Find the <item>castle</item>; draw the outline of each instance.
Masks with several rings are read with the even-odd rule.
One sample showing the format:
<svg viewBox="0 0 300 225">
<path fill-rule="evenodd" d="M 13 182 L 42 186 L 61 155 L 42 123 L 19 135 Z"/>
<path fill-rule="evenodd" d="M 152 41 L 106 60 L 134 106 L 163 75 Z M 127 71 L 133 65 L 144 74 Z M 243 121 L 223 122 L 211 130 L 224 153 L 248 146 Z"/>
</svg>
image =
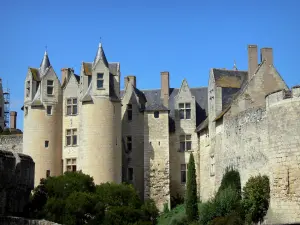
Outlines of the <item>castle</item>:
<svg viewBox="0 0 300 225">
<path fill-rule="evenodd" d="M 23 153 L 30 155 L 35 163 L 35 187 L 43 177 L 60 175 L 65 171 L 81 171 L 92 176 L 96 184 L 104 182 L 119 182 L 126 181 L 133 184 L 143 199 L 152 198 L 156 201 L 158 207 L 161 211 L 164 204 L 170 204 L 171 196 L 183 195 L 185 189 L 187 166 L 190 153 L 194 154 L 196 166 L 198 193 L 203 202 L 213 196 L 219 186 L 225 170 L 229 165 L 239 170 L 243 187 L 250 176 L 265 174 L 270 177 L 271 200 L 267 218 L 268 223 L 300 222 L 300 86 L 289 89 L 273 64 L 273 49 L 262 47 L 260 63 L 258 59 L 258 49 L 256 45 L 248 45 L 248 71 L 241 71 L 236 68 L 231 70 L 214 68 L 210 70 L 208 87 L 193 88 L 189 86 L 187 80 L 183 80 L 180 88 L 171 88 L 169 82 L 170 76 L 169 72 L 161 72 L 161 88 L 153 90 L 140 90 L 136 85 L 136 76 L 125 76 L 125 89 L 120 91 L 120 63 L 108 62 L 101 44 L 100 44 L 93 62 L 82 62 L 80 74 L 76 75 L 71 68 L 61 69 L 61 82 L 57 76 L 46 52 L 39 68 L 29 68 L 25 80 Z"/>
</svg>

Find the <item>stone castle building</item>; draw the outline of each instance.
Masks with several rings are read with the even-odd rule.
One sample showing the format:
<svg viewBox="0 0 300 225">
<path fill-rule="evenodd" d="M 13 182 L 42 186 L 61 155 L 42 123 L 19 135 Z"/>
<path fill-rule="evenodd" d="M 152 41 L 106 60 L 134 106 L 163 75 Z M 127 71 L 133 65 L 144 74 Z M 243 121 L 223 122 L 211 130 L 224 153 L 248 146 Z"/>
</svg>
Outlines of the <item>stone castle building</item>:
<svg viewBox="0 0 300 225">
<path fill-rule="evenodd" d="M 182 195 L 185 189 L 187 166 L 190 153 L 195 155 L 198 189 L 198 193 L 203 201 L 208 200 L 217 191 L 226 168 L 231 165 L 240 171 L 242 186 L 252 175 L 265 174 L 270 177 L 271 187 L 271 201 L 267 219 L 269 223 L 295 222 L 300 220 L 300 86 L 289 89 L 273 64 L 273 51 L 270 47 L 261 49 L 261 58 L 259 62 L 257 45 L 248 45 L 248 71 L 240 71 L 236 67 L 231 70 L 214 68 L 210 70 L 208 87 L 189 87 L 187 80 L 183 80 L 180 88 L 170 88 L 170 76 L 169 72 L 161 72 L 161 89 L 141 90 L 136 86 L 136 76 L 128 76 L 124 78 L 125 86 L 124 90 L 120 91 L 120 63 L 109 63 L 100 44 L 93 62 L 82 62 L 80 74 L 76 75 L 70 67 L 61 70 L 61 80 L 57 77 L 46 52 L 39 68 L 29 68 L 25 80 L 23 152 L 31 156 L 35 163 L 35 186 L 43 177 L 59 175 L 66 171 L 81 171 L 92 176 L 96 184 L 109 181 L 118 182 L 126 181 L 133 184 L 143 199 L 153 198 L 161 211 L 165 203 L 170 204 L 171 196 Z"/>
</svg>

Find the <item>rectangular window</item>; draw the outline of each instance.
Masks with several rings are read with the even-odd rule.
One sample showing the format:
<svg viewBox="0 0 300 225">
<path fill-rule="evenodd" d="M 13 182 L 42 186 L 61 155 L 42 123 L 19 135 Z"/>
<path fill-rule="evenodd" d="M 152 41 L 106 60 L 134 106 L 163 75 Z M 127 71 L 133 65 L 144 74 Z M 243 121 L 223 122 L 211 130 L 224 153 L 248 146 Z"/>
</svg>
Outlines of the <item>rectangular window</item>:
<svg viewBox="0 0 300 225">
<path fill-rule="evenodd" d="M 0 117 L 2 117 L 2 107 L 0 105 Z"/>
<path fill-rule="evenodd" d="M 52 80 L 47 80 L 47 94 L 49 95 L 53 95 L 54 85 L 54 81 Z"/>
<path fill-rule="evenodd" d="M 92 80 L 92 76 L 88 76 L 88 88 L 90 85 Z"/>
<path fill-rule="evenodd" d="M 47 170 L 46 173 L 46 178 L 50 177 L 50 170 Z"/>
<path fill-rule="evenodd" d="M 49 146 L 49 141 L 47 139 L 45 142 L 45 148 L 48 148 Z"/>
<path fill-rule="evenodd" d="M 128 181 L 133 181 L 133 168 L 128 168 Z"/>
<path fill-rule="evenodd" d="M 187 134 L 185 135 L 180 135 L 180 152 L 182 152 L 192 150 L 192 144 L 191 135 Z"/>
<path fill-rule="evenodd" d="M 76 158 L 68 158 L 70 159 L 66 159 L 66 171 L 71 172 L 76 172 L 77 170 Z"/>
<path fill-rule="evenodd" d="M 159 111 L 155 111 L 154 114 L 154 118 L 159 118 Z"/>
<path fill-rule="evenodd" d="M 26 84 L 26 97 L 29 97 L 30 95 L 30 81 L 27 81 Z"/>
<path fill-rule="evenodd" d="M 210 165 L 210 175 L 213 176 L 215 175 L 215 160 L 214 156 L 211 156 L 210 159 L 211 162 L 210 163 L 211 167 Z"/>
<path fill-rule="evenodd" d="M 187 165 L 185 164 L 181 164 L 181 183 L 184 184 L 186 183 L 187 169 Z"/>
<path fill-rule="evenodd" d="M 103 77 L 103 73 L 98 73 L 97 76 L 97 88 L 99 89 L 103 88 L 104 78 Z"/>
<path fill-rule="evenodd" d="M 179 115 L 180 119 L 191 119 L 191 104 L 189 103 L 179 103 Z"/>
<path fill-rule="evenodd" d="M 129 104 L 127 106 L 127 113 L 128 121 L 131 121 L 132 119 L 132 106 L 133 105 Z"/>
<path fill-rule="evenodd" d="M 47 106 L 47 115 L 52 115 L 52 106 Z"/>
<path fill-rule="evenodd" d="M 132 137 L 131 136 L 127 136 L 127 150 L 130 151 L 132 150 Z"/>
<path fill-rule="evenodd" d="M 66 146 L 76 146 L 77 144 L 77 129 L 67 129 L 66 132 Z"/>
<path fill-rule="evenodd" d="M 77 102 L 77 98 L 67 98 L 66 102 L 67 114 L 68 115 L 77 115 L 78 110 L 76 109 L 78 109 Z"/>
</svg>

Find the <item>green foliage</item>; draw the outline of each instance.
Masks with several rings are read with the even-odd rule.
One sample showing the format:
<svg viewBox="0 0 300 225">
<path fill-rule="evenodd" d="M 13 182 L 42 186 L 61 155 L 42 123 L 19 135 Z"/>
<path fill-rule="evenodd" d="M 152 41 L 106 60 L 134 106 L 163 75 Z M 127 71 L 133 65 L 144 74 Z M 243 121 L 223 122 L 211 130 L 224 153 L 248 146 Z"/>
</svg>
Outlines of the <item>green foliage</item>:
<svg viewBox="0 0 300 225">
<path fill-rule="evenodd" d="M 184 197 L 182 197 L 182 196 L 178 194 L 174 196 L 171 196 L 171 207 L 172 209 L 176 207 L 178 205 L 184 204 Z"/>
<path fill-rule="evenodd" d="M 217 196 L 225 189 L 229 187 L 230 186 L 238 192 L 241 197 L 241 185 L 240 176 L 239 172 L 235 170 L 232 168 L 228 167 L 223 177 L 222 178 L 221 184 L 216 195 Z"/>
<path fill-rule="evenodd" d="M 243 220 L 241 218 L 238 214 L 234 212 L 235 213 L 232 213 L 226 216 L 222 217 L 217 217 L 211 221 L 210 225 L 240 225 L 244 224 Z"/>
<path fill-rule="evenodd" d="M 164 203 L 163 213 L 168 213 L 170 211 L 168 205 L 168 203 Z"/>
<path fill-rule="evenodd" d="M 184 204 L 180 204 L 182 205 L 179 205 L 174 208 L 167 213 L 163 213 L 162 216 L 161 214 L 157 221 L 159 225 L 171 225 L 174 220 L 178 221 L 179 220 L 184 217 L 185 217 L 185 208 Z"/>
<path fill-rule="evenodd" d="M 268 177 L 264 175 L 264 176 L 259 175 L 259 176 L 249 178 L 249 179 L 243 189 L 243 206 L 245 210 L 246 214 L 246 222 L 250 224 L 252 222 L 256 223 L 261 222 L 262 222 L 264 217 L 266 214 L 269 207 L 270 192 L 269 179 Z"/>
<path fill-rule="evenodd" d="M 197 189 L 196 176 L 195 163 L 194 158 L 192 153 L 191 152 L 190 157 L 188 167 L 187 184 L 186 189 L 187 187 L 186 194 L 185 204 L 187 219 L 189 222 L 196 221 L 198 218 L 198 214 L 197 195 Z"/>
<path fill-rule="evenodd" d="M 141 208 L 144 220 L 152 222 L 152 224 L 156 224 L 157 219 L 159 215 L 159 212 L 155 204 L 154 200 L 150 199 L 149 199 L 145 201 Z"/>
</svg>

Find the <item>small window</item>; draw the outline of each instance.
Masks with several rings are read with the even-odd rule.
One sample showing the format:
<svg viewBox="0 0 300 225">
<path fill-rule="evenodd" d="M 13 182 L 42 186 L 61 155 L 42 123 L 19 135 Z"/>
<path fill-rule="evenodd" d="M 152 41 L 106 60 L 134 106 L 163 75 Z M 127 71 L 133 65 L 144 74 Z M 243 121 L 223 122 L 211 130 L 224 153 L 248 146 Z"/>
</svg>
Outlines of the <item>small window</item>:
<svg viewBox="0 0 300 225">
<path fill-rule="evenodd" d="M 77 102 L 77 98 L 67 98 L 66 103 L 67 111 L 67 115 L 77 115 L 78 109 L 77 111 L 78 107 Z"/>
<path fill-rule="evenodd" d="M 88 76 L 88 88 L 90 85 L 92 80 L 92 76 Z"/>
<path fill-rule="evenodd" d="M 213 176 L 215 175 L 215 160 L 214 156 L 211 156 L 210 159 L 210 166 L 211 164 L 210 169 L 210 175 Z"/>
<path fill-rule="evenodd" d="M 127 150 L 131 151 L 132 149 L 132 137 L 131 136 L 127 136 Z"/>
<path fill-rule="evenodd" d="M 46 178 L 50 177 L 50 170 L 47 170 L 46 173 Z"/>
<path fill-rule="evenodd" d="M 133 168 L 128 168 L 128 181 L 133 181 Z"/>
<path fill-rule="evenodd" d="M 52 115 L 52 106 L 47 106 L 47 115 Z"/>
<path fill-rule="evenodd" d="M 26 97 L 29 97 L 30 95 L 30 81 L 27 81 L 26 84 Z"/>
<path fill-rule="evenodd" d="M 52 80 L 47 80 L 47 94 L 49 95 L 53 95 L 54 85 L 54 81 Z"/>
<path fill-rule="evenodd" d="M 128 121 L 131 121 L 132 119 L 132 106 L 133 105 L 129 104 L 127 106 L 127 115 Z"/>
<path fill-rule="evenodd" d="M 2 117 L 2 107 L 0 105 L 0 117 Z"/>
<path fill-rule="evenodd" d="M 184 184 L 186 183 L 187 169 L 187 165 L 185 164 L 181 164 L 181 183 Z"/>
<path fill-rule="evenodd" d="M 47 139 L 45 142 L 45 148 L 48 148 L 49 146 L 49 141 Z"/>
<path fill-rule="evenodd" d="M 76 158 L 68 158 L 70 159 L 66 159 L 66 171 L 71 172 L 75 172 L 77 171 L 77 167 Z"/>
<path fill-rule="evenodd" d="M 192 140 L 191 135 L 187 134 L 189 135 L 180 135 L 180 152 L 182 152 L 192 150 Z"/>
<path fill-rule="evenodd" d="M 77 129 L 67 129 L 66 132 L 66 146 L 76 146 L 77 144 Z"/>
<path fill-rule="evenodd" d="M 191 104 L 189 103 L 179 103 L 179 115 L 180 119 L 191 119 Z"/>
<path fill-rule="evenodd" d="M 154 118 L 159 118 L 159 111 L 155 111 L 154 114 Z"/>
<path fill-rule="evenodd" d="M 97 88 L 99 89 L 103 88 L 104 78 L 103 77 L 103 73 L 98 73 L 97 76 Z"/>
</svg>

